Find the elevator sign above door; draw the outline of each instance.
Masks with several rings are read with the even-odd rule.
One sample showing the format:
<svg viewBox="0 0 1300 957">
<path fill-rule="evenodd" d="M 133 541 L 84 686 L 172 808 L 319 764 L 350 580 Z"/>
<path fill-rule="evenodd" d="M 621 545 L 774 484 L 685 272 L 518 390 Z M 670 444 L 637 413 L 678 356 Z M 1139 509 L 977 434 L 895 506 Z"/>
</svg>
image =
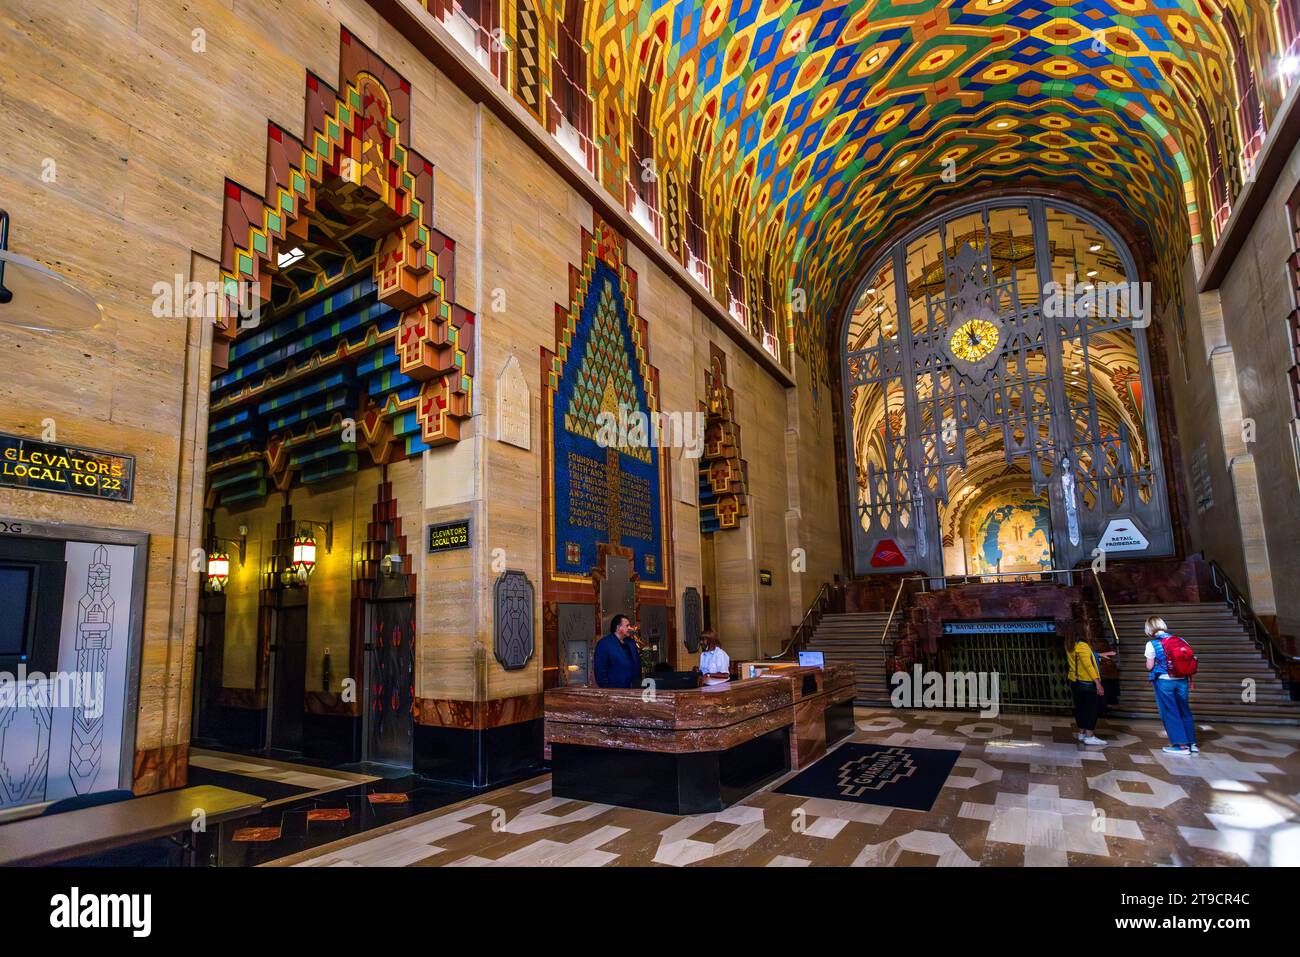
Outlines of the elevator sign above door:
<svg viewBox="0 0 1300 957">
<path fill-rule="evenodd" d="M 130 455 L 58 445 L 0 433 L 0 486 L 93 497 L 123 502 L 132 502 L 135 459 Z"/>
</svg>

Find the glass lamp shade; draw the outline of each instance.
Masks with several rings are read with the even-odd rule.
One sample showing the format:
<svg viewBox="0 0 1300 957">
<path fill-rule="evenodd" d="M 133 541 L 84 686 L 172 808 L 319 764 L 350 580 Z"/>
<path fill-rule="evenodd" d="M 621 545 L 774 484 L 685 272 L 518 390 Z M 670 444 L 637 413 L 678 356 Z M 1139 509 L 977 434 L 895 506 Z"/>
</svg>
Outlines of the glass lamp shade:
<svg viewBox="0 0 1300 957">
<path fill-rule="evenodd" d="M 292 550 L 292 567 L 302 579 L 306 579 L 312 572 L 316 563 L 316 543 L 314 537 L 309 533 L 301 533 L 295 537 Z"/>
<path fill-rule="evenodd" d="M 222 592 L 227 583 L 229 576 L 229 558 L 226 553 L 218 551 L 209 555 L 207 565 L 207 576 L 210 590 L 214 592 Z"/>
</svg>

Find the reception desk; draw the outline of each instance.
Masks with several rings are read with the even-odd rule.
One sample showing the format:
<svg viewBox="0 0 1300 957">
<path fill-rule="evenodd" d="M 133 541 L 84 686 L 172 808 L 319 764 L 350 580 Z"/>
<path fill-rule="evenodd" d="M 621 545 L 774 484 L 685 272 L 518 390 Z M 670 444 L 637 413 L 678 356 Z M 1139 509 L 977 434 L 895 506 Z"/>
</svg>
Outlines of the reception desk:
<svg viewBox="0 0 1300 957">
<path fill-rule="evenodd" d="M 680 814 L 720 811 L 788 771 L 805 767 L 853 729 L 854 678 L 851 666 L 818 668 L 787 667 L 756 678 L 685 690 L 656 690 L 652 698 L 646 689 L 560 688 L 545 692 L 545 741 L 552 768 L 553 796 Z"/>
</svg>

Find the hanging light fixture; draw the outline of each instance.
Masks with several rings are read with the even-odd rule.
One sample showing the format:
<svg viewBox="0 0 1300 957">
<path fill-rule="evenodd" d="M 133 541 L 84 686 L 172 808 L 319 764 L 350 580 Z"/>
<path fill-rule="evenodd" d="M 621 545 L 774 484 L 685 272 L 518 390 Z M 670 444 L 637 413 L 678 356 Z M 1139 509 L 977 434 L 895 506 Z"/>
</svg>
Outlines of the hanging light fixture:
<svg viewBox="0 0 1300 957">
<path fill-rule="evenodd" d="M 316 541 L 310 529 L 302 529 L 293 541 L 291 566 L 300 581 L 306 581 L 314 569 L 316 562 Z"/>
<path fill-rule="evenodd" d="M 209 554 L 207 565 L 207 578 L 209 590 L 214 593 L 222 593 L 229 579 L 230 561 L 228 555 L 222 551 L 215 551 Z"/>
<path fill-rule="evenodd" d="M 246 562 L 248 526 L 240 525 L 238 540 L 213 536 L 207 549 L 206 580 L 208 590 L 213 593 L 222 593 L 229 581 L 230 565 L 229 553 L 221 547 L 223 543 L 233 546 L 237 553 L 240 567 Z"/>
</svg>

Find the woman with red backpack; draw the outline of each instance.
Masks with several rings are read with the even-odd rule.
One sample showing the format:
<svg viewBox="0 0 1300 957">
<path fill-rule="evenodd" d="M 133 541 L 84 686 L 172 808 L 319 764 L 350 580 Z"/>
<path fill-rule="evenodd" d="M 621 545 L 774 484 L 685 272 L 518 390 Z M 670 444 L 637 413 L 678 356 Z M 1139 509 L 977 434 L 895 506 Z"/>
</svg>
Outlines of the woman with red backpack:
<svg viewBox="0 0 1300 957">
<path fill-rule="evenodd" d="M 1170 743 L 1162 749 L 1166 754 L 1198 754 L 1194 722 L 1189 703 L 1190 678 L 1196 673 L 1196 658 L 1185 641 L 1169 632 L 1166 622 L 1161 617 L 1153 616 L 1146 619 L 1145 630 L 1148 640 L 1145 649 L 1146 665 L 1154 690 L 1158 711 Z"/>
</svg>

